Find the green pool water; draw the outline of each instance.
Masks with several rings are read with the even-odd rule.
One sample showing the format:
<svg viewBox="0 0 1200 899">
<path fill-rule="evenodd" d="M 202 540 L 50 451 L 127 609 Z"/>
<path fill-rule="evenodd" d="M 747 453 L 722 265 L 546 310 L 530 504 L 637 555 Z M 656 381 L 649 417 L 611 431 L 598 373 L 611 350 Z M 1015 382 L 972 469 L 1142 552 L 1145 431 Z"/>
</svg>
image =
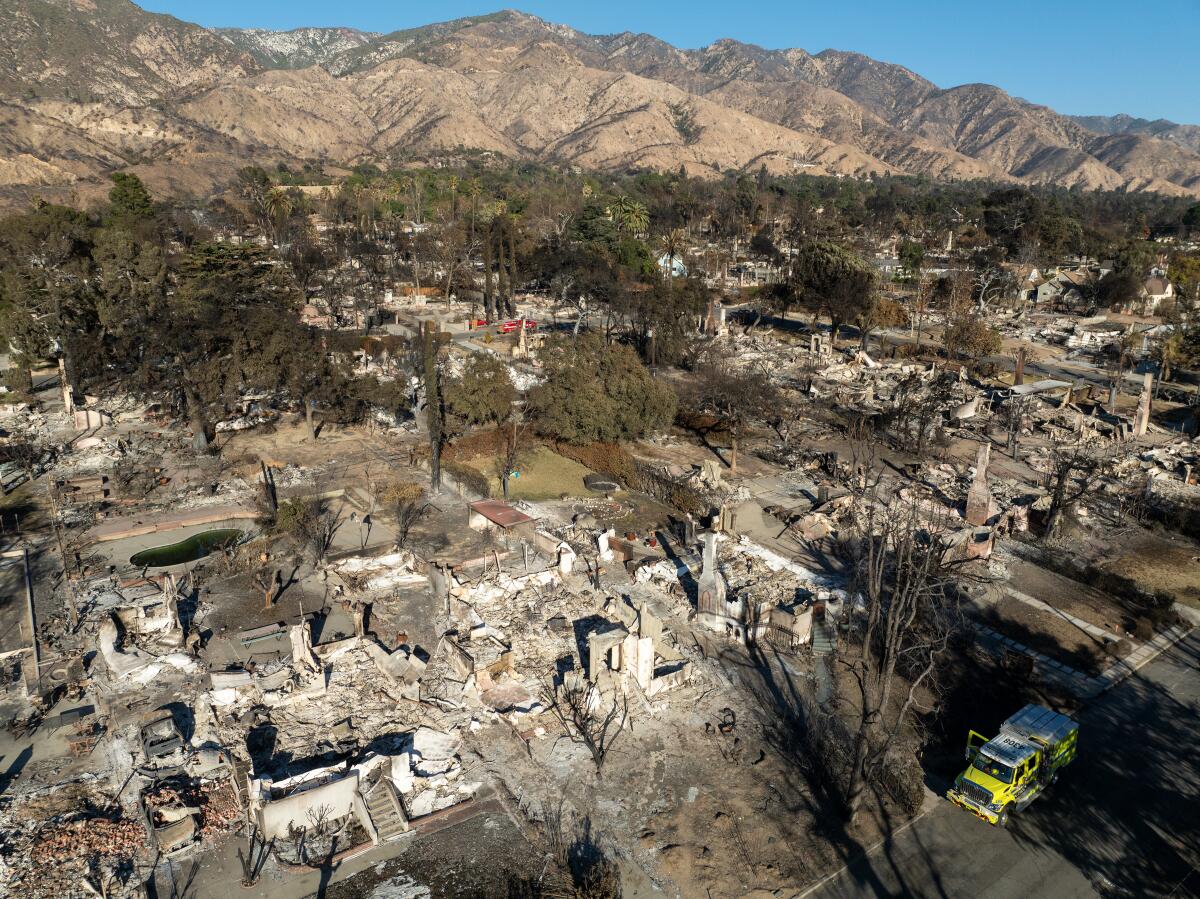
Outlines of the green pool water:
<svg viewBox="0 0 1200 899">
<path fill-rule="evenodd" d="M 147 549 L 137 553 L 131 557 L 130 564 L 137 567 L 165 567 L 195 561 L 208 555 L 216 549 L 236 542 L 242 535 L 242 530 L 226 528 L 201 532 L 176 543 Z"/>
</svg>

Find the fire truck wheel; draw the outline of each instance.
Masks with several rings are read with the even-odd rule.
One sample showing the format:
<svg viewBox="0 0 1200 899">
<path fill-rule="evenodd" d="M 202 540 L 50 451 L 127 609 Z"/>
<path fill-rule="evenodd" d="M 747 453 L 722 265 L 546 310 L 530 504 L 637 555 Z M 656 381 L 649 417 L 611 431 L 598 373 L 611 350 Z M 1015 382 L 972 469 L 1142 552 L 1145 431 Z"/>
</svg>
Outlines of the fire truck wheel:
<svg viewBox="0 0 1200 899">
<path fill-rule="evenodd" d="M 1002 828 L 1006 827 L 1009 821 L 1011 806 L 1010 804 L 1003 807 L 999 813 L 996 824 L 997 826 Z"/>
</svg>

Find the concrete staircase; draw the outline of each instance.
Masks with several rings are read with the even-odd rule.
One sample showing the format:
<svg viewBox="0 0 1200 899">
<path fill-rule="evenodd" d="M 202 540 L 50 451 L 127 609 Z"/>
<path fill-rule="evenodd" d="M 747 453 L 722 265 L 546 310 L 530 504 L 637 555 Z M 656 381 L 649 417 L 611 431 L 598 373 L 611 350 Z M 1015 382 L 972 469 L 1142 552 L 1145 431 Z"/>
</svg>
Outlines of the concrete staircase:
<svg viewBox="0 0 1200 899">
<path fill-rule="evenodd" d="M 409 831 L 409 823 L 400 806 L 399 799 L 394 793 L 390 785 L 385 778 L 381 778 L 369 791 L 366 798 L 368 812 L 378 834 L 380 844 L 391 841 Z"/>
<path fill-rule="evenodd" d="M 826 618 L 814 619 L 812 629 L 812 649 L 814 665 L 815 695 L 818 703 L 823 706 L 832 698 L 834 691 L 834 682 L 830 667 L 830 657 L 836 652 L 836 631 Z"/>
<path fill-rule="evenodd" d="M 816 655 L 825 655 L 832 654 L 836 648 L 836 634 L 834 629 L 826 620 L 814 620 L 812 627 L 812 652 Z"/>
</svg>

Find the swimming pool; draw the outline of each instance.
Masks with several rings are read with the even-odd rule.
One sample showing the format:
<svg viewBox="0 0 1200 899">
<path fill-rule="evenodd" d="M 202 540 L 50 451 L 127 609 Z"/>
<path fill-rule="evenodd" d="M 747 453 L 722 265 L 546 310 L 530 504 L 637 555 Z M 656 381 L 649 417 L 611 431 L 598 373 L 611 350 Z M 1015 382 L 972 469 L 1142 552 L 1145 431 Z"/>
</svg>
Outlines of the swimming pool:
<svg viewBox="0 0 1200 899">
<path fill-rule="evenodd" d="M 163 567 L 181 564 L 198 560 L 210 554 L 215 550 L 235 543 L 242 537 L 243 531 L 231 528 L 222 528 L 201 532 L 176 543 L 150 548 L 134 554 L 130 559 L 130 564 L 136 567 Z"/>
</svg>

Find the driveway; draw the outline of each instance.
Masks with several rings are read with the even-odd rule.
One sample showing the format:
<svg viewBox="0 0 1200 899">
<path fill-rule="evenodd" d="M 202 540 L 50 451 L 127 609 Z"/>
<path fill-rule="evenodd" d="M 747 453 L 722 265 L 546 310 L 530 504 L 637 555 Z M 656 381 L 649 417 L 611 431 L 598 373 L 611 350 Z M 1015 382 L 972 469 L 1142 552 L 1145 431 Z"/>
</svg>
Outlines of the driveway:
<svg viewBox="0 0 1200 899">
<path fill-rule="evenodd" d="M 1200 642 L 1198 630 L 1137 673 L 1090 704 L 1080 716 L 1080 753 L 1051 790 L 1012 820 L 1008 830 L 995 829 L 943 800 L 922 818 L 806 895 L 819 898 L 876 896 L 971 897 L 978 899 L 1029 899 L 1035 897 L 1200 896 Z"/>
</svg>

